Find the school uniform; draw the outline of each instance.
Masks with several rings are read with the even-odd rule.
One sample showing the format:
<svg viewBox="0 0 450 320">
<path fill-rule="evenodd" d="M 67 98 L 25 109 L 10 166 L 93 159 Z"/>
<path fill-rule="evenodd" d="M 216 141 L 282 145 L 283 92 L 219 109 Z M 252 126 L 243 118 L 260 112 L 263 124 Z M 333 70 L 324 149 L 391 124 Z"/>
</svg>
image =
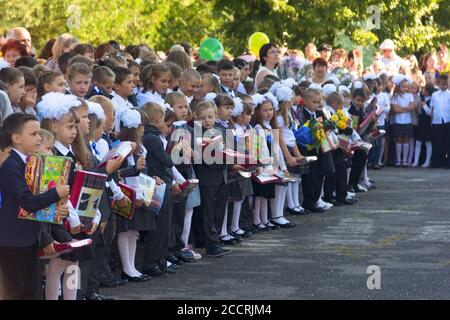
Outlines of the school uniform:
<svg viewBox="0 0 450 320">
<path fill-rule="evenodd" d="M 430 104 L 432 116 L 432 126 L 433 146 L 432 163 L 433 167 L 438 167 L 445 166 L 450 167 L 450 156 L 447 156 L 450 150 L 450 90 L 443 91 L 439 90 L 432 94 Z"/>
<path fill-rule="evenodd" d="M 109 99 L 111 99 L 113 96 L 101 88 L 95 85 L 94 85 L 85 97 L 85 99 L 90 99 L 91 97 L 100 95 L 105 97 Z"/>
<path fill-rule="evenodd" d="M 357 189 L 357 186 L 359 182 L 360 177 L 363 171 L 366 164 L 368 157 L 368 153 L 365 151 L 360 149 L 356 149 L 352 158 L 352 165 L 348 182 L 349 188 Z M 365 120 L 366 116 L 364 109 L 357 109 L 352 103 L 348 113 L 351 115 L 355 115 L 359 117 L 358 124 L 359 125 Z"/>
<path fill-rule="evenodd" d="M 157 266 L 161 269 L 165 269 L 166 265 L 165 259 L 168 253 L 169 247 L 169 239 L 171 230 L 172 212 L 173 208 L 172 193 L 172 184 L 173 178 L 171 169 L 174 165 L 170 157 L 166 152 L 161 137 L 161 131 L 152 125 L 146 125 L 144 131 L 144 135 L 142 139 L 142 143 L 147 150 L 146 162 L 148 163 L 147 174 L 151 176 L 158 176 L 165 182 L 166 188 L 163 203 L 160 213 L 156 216 L 156 230 L 152 230 L 148 232 L 145 240 L 146 244 L 144 261 L 143 266 L 143 272 L 151 275 Z"/>
<path fill-rule="evenodd" d="M 152 102 L 157 103 L 162 106 L 166 105 L 165 104 L 165 95 L 160 94 L 157 92 L 147 91 L 145 92 L 139 92 L 136 94 L 137 106 L 138 108 L 142 108 L 145 103 Z"/>
<path fill-rule="evenodd" d="M 406 136 L 409 137 L 413 137 L 412 114 L 411 112 L 407 112 L 403 113 L 395 113 L 393 116 L 394 123 L 392 126 L 392 135 L 396 137 Z M 401 108 L 408 108 L 410 103 L 414 102 L 414 98 L 412 94 L 408 93 L 403 94 L 395 95 L 391 98 L 391 104 L 394 104 Z"/>
<path fill-rule="evenodd" d="M 324 175 L 323 171 L 320 164 L 322 157 L 321 153 L 314 149 L 310 150 L 306 147 L 299 145 L 301 154 L 308 156 L 317 156 L 319 160 L 314 161 L 309 164 L 309 172 L 302 175 L 302 180 L 303 200 L 302 207 L 309 210 L 314 211 L 317 209 L 316 205 L 321 195 L 322 190 L 322 186 Z M 303 108 L 303 119 L 305 122 L 312 119 L 316 119 L 320 117 L 325 117 L 322 111 L 310 112 L 307 108 Z"/>
<path fill-rule="evenodd" d="M 222 84 L 220 85 L 221 91 L 221 92 L 228 95 L 232 98 L 235 98 L 236 96 L 235 92 L 231 89 Z"/>
<path fill-rule="evenodd" d="M 331 150 L 335 171 L 333 175 L 326 176 L 324 183 L 324 201 L 328 202 L 332 202 L 333 192 L 337 193 L 336 194 L 336 203 L 345 203 L 347 194 L 348 187 L 347 180 L 347 164 L 346 159 L 347 155 L 345 153 L 340 147 L 335 150 Z M 338 129 L 338 133 L 348 136 L 351 136 L 353 130 L 348 127 L 345 130 Z M 336 111 L 330 108 L 331 115 L 336 114 Z"/>
<path fill-rule="evenodd" d="M 201 201 L 202 204 L 200 208 L 202 213 L 204 238 L 207 251 L 211 251 L 220 246 L 220 233 L 223 221 L 226 203 L 226 183 L 225 185 L 227 171 L 226 168 L 226 164 L 208 164 L 203 161 L 202 164 L 195 164 L 194 169 L 199 182 Z M 214 137 L 222 133 L 217 129 L 210 129 L 209 131 Z M 203 134 L 206 130 L 202 127 Z"/>
<path fill-rule="evenodd" d="M 25 179 L 26 156 L 14 149 L 0 169 L 0 188 L 2 192 L 2 205 L 0 212 L 0 299 L 34 299 L 37 287 L 36 275 L 43 270 L 37 270 L 36 263 L 36 255 L 39 249 L 51 244 L 51 239 L 40 241 L 42 224 L 38 222 L 17 219 L 17 215 L 20 207 L 30 212 L 34 212 L 38 210 L 43 209 L 60 200 L 55 188 L 39 195 L 33 195 L 30 191 Z"/>
</svg>

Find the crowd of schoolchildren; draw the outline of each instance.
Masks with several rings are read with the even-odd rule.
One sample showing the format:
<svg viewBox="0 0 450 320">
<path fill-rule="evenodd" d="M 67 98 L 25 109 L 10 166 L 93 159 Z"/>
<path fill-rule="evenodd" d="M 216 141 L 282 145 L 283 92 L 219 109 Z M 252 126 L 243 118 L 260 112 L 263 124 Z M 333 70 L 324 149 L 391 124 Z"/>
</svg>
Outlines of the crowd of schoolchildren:
<svg viewBox="0 0 450 320">
<path fill-rule="evenodd" d="M 274 43 L 265 44 L 260 50 L 258 60 L 247 55 L 235 59 L 225 58 L 217 62 L 199 59 L 188 44 L 174 45 L 166 55 L 143 45 L 123 46 L 114 41 L 95 47 L 80 43 L 76 37 L 64 34 L 48 43 L 39 57 L 33 54 L 30 37 L 24 28 L 16 28 L 9 31 L 7 42 L 3 44 L 0 65 L 0 119 L 1 129 L 0 186 L 2 202 L 0 212 L 0 299 L 103 300 L 98 288 L 119 286 L 129 282 L 143 282 L 177 272 L 185 264 L 209 257 L 220 257 L 231 252 L 230 248 L 256 233 L 295 227 L 289 217 L 329 211 L 333 206 L 354 205 L 357 201 L 356 194 L 377 187 L 368 174 L 368 168 L 378 169 L 388 164 L 405 167 L 450 167 L 450 95 L 448 88 L 446 47 L 442 45 L 437 52 L 423 55 L 419 64 L 413 54 L 404 60 L 396 55 L 393 42 L 389 40 L 383 42 L 370 68 L 364 69 L 357 65 L 356 52 L 308 45 L 304 54 L 296 49 L 284 52 Z M 36 152 L 69 157 L 73 160 L 68 182 L 39 195 L 32 194 L 25 180 L 26 156 Z M 271 177 L 283 172 L 283 179 L 266 183 L 248 176 L 244 164 L 198 159 L 198 139 L 219 137 L 225 142 L 256 137 L 257 147 L 246 145 L 244 153 L 256 153 L 259 163 L 252 172 L 252 176 Z M 108 178 L 93 224 L 86 231 L 68 198 L 75 174 L 78 169 L 106 174 Z M 111 205 L 127 206 L 131 201 L 118 186 L 120 181 L 131 184 L 142 172 L 154 178 L 166 188 L 159 215 L 152 214 L 137 192 L 135 212 L 131 220 L 115 214 Z M 329 152 L 300 143 L 296 132 L 309 121 L 321 121 L 340 118 L 350 119 L 332 131 Z M 57 202 L 57 215 L 67 221 L 62 226 L 17 219 L 19 207 L 32 213 Z M 55 255 L 54 244 L 90 238 L 92 245 L 45 260 L 35 258 L 40 249 L 48 256 Z M 97 164 L 120 141 L 132 141 L 133 149 L 130 154 L 109 160 L 103 168 Z M 350 142 L 368 142 L 372 148 L 344 149 L 335 137 L 347 137 Z M 369 107 L 377 111 L 365 134 L 356 131 L 370 113 Z M 189 179 L 198 179 L 198 185 L 186 194 L 179 187 Z M 186 161 L 178 162 L 172 157 L 175 149 Z M 173 139 L 174 128 L 182 131 L 182 139 Z"/>
</svg>

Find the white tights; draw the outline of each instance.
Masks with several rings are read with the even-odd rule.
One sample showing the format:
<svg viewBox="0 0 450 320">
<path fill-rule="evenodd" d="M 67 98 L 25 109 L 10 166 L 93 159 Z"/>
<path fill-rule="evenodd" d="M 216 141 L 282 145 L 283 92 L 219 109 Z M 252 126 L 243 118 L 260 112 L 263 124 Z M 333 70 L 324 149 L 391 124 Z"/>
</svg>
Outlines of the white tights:
<svg viewBox="0 0 450 320">
<path fill-rule="evenodd" d="M 118 247 L 124 273 L 125 273 L 129 276 L 134 277 L 138 277 L 142 275 L 135 267 L 135 259 L 137 243 L 138 232 L 133 230 L 127 230 L 129 231 L 118 233 Z"/>
<path fill-rule="evenodd" d="M 76 296 L 79 280 L 80 274 L 79 276 L 78 262 L 68 261 L 70 260 L 64 260 L 60 258 L 54 258 L 50 260 L 46 274 L 46 278 L 45 293 L 46 300 L 58 300 L 59 294 L 61 287 L 61 277 L 64 273 L 62 291 L 64 300 L 76 300 Z"/>
</svg>

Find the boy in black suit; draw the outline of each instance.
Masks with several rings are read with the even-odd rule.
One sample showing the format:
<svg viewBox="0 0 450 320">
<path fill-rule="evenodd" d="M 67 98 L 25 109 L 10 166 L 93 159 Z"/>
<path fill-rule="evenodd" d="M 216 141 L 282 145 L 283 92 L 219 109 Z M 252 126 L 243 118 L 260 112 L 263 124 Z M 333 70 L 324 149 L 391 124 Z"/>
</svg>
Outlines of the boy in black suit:
<svg viewBox="0 0 450 320">
<path fill-rule="evenodd" d="M 13 147 L 10 155 L 0 169 L 0 186 L 3 201 L 0 213 L 0 299 L 34 299 L 37 286 L 36 275 L 43 270 L 37 270 L 36 255 L 39 248 L 43 248 L 47 254 L 54 254 L 53 242 L 44 236 L 39 244 L 41 232 L 41 223 L 27 220 L 21 220 L 17 218 L 19 206 L 28 211 L 33 212 L 43 209 L 60 200 L 69 196 L 69 186 L 57 184 L 56 187 L 40 195 L 32 195 L 25 179 L 25 167 L 28 153 L 36 152 L 41 141 L 40 132 L 40 124 L 33 115 L 19 113 L 15 113 L 6 118 L 3 124 L 3 130 L 7 143 Z M 62 216 L 67 216 L 68 212 L 67 205 L 61 206 L 58 213 Z"/>
<path fill-rule="evenodd" d="M 308 150 L 307 148 L 300 145 L 300 150 L 301 154 L 309 156 L 317 156 L 319 160 L 309 163 L 309 173 L 305 174 L 302 174 L 302 179 L 303 201 L 302 207 L 312 212 L 321 212 L 325 211 L 324 208 L 316 205 L 320 198 L 322 187 L 323 177 L 324 179 L 323 173 L 320 167 L 321 154 L 316 149 Z M 322 95 L 318 90 L 310 88 L 305 91 L 304 99 L 305 103 L 303 110 L 303 118 L 305 122 L 312 119 L 317 119 L 324 116 L 323 112 L 318 110 L 321 108 L 323 102 Z"/>
<path fill-rule="evenodd" d="M 202 155 L 201 164 L 196 163 L 194 167 L 199 183 L 201 198 L 201 207 L 204 231 L 204 236 L 207 255 L 211 257 L 219 257 L 224 255 L 230 253 L 230 250 L 222 248 L 220 240 L 220 233 L 223 222 L 226 203 L 225 181 L 226 173 L 226 164 L 222 163 L 217 163 L 211 159 L 205 159 L 209 154 Z M 201 121 L 202 131 L 205 137 L 212 138 L 221 134 L 220 130 L 214 128 L 216 117 L 216 106 L 211 102 L 202 102 L 197 105 L 195 116 L 197 121 Z"/>
</svg>

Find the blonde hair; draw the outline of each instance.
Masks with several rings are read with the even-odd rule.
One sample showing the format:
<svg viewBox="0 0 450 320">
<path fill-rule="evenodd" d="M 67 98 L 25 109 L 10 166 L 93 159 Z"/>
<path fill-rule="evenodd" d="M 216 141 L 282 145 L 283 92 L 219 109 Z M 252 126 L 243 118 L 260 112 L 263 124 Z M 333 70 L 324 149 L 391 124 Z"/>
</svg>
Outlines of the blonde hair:
<svg viewBox="0 0 450 320">
<path fill-rule="evenodd" d="M 209 109 L 210 109 L 214 110 L 215 114 L 217 112 L 217 108 L 215 104 L 213 102 L 207 101 L 203 101 L 199 103 L 198 103 L 195 109 L 194 115 L 195 113 L 195 118 L 199 118 L 197 117 L 203 112 Z"/>
<path fill-rule="evenodd" d="M 143 115 L 142 120 L 143 125 L 152 124 L 153 120 L 158 117 L 164 117 L 165 113 L 164 109 L 157 103 L 151 102 L 147 102 L 149 103 L 144 104 L 141 110 L 142 112 L 141 114 Z"/>
<path fill-rule="evenodd" d="M 113 104 L 110 99 L 109 99 L 104 96 L 100 95 L 97 95 L 92 97 L 88 100 L 99 104 L 100 104 L 105 113 L 114 112 L 115 109 Z"/>
<path fill-rule="evenodd" d="M 41 128 L 40 133 L 40 135 L 42 139 L 43 142 L 44 140 L 48 142 L 55 141 L 55 138 L 53 134 L 48 130 Z"/>
<path fill-rule="evenodd" d="M 279 110 L 276 114 L 281 115 L 286 126 L 289 127 L 291 125 L 289 117 L 290 111 L 293 105 L 292 101 L 283 101 L 279 103 Z"/>
<path fill-rule="evenodd" d="M 54 69 L 56 68 L 58 58 L 64 53 L 64 49 L 68 49 L 74 44 L 78 44 L 79 42 L 78 38 L 68 33 L 64 33 L 59 36 L 55 41 L 52 47 L 52 63 L 51 68 Z"/>
<path fill-rule="evenodd" d="M 187 101 L 187 100 L 186 96 L 183 93 L 176 91 L 170 93 L 166 96 L 165 101 L 167 103 L 172 107 L 179 101 L 184 100 L 182 101 Z"/>
</svg>

